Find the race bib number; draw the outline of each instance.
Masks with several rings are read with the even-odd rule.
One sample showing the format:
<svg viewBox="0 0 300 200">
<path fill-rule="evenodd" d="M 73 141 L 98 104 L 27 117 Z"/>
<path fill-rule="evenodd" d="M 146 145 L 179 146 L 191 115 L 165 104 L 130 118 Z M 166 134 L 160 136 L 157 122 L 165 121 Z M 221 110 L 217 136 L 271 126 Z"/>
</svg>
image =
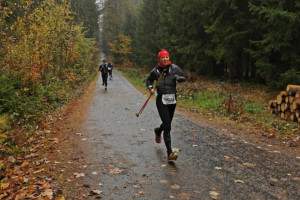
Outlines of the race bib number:
<svg viewBox="0 0 300 200">
<path fill-rule="evenodd" d="M 109 67 L 108 66 L 108 70 L 111 70 L 113 68 Z"/>
<path fill-rule="evenodd" d="M 172 104 L 176 104 L 176 101 L 175 94 L 163 94 L 162 96 L 162 100 L 163 104 L 167 105 Z"/>
</svg>

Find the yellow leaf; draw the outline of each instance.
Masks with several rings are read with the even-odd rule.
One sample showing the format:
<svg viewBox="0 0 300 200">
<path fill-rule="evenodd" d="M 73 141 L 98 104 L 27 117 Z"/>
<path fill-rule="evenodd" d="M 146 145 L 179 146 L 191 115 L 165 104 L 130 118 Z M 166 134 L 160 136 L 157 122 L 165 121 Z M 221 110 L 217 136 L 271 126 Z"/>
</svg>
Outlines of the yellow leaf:
<svg viewBox="0 0 300 200">
<path fill-rule="evenodd" d="M 253 167 L 257 166 L 256 165 L 251 163 L 243 163 L 244 166 Z"/>
<path fill-rule="evenodd" d="M 29 165 L 28 161 L 24 161 L 21 166 L 21 168 L 23 168 L 29 166 Z"/>
<path fill-rule="evenodd" d="M 180 186 L 175 184 L 176 185 L 172 185 L 171 188 L 174 189 L 180 189 Z"/>
<path fill-rule="evenodd" d="M 7 189 L 8 188 L 10 184 L 8 183 L 0 183 L 0 189 L 3 190 Z"/>
<path fill-rule="evenodd" d="M 244 183 L 244 181 L 240 180 L 235 180 L 236 183 Z"/>
</svg>

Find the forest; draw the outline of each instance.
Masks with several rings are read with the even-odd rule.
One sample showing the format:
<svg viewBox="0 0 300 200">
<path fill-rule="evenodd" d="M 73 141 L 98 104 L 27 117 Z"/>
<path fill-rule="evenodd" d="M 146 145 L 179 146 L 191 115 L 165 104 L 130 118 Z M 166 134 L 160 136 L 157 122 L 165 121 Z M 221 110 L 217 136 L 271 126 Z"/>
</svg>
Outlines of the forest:
<svg viewBox="0 0 300 200">
<path fill-rule="evenodd" d="M 115 66 L 129 65 L 139 67 L 153 67 L 156 63 L 157 54 L 160 49 L 167 49 L 170 53 L 172 62 L 187 70 L 200 76 L 213 77 L 226 81 L 249 82 L 255 84 L 263 84 L 274 90 L 284 89 L 288 84 L 300 85 L 300 79 L 300 19 L 299 15 L 300 7 L 300 2 L 295 0 L 250 0 L 246 1 L 228 0 L 218 0 L 214 1 L 202 0 L 181 1 L 176 0 L 43 0 L 0 0 L 0 131 L 6 130 L 12 125 L 24 125 L 29 126 L 30 122 L 38 121 L 44 116 L 62 105 L 82 92 L 81 88 L 96 75 L 100 52 L 113 58 Z"/>
<path fill-rule="evenodd" d="M 300 39 L 299 35 L 300 27 L 300 2 L 295 0 L 250 0 L 246 1 L 228 0 L 218 0 L 214 1 L 202 0 L 181 1 L 177 0 L 108 0 L 102 1 L 101 18 L 101 49 L 115 58 L 115 63 L 120 63 L 127 59 L 140 67 L 145 66 L 155 66 L 157 53 L 161 49 L 168 49 L 171 61 L 188 70 L 202 76 L 218 77 L 225 80 L 244 81 L 261 84 L 266 84 L 273 89 L 283 89 L 288 84 L 300 84 Z"/>
<path fill-rule="evenodd" d="M 23 126 L 26 131 L 32 129 L 32 123 L 37 122 L 41 127 L 43 117 L 81 93 L 80 88 L 90 81 L 97 74 L 95 69 L 98 64 L 99 26 L 98 21 L 99 11 L 94 0 L 79 0 L 70 2 L 66 0 L 20 0 L 0 0 L 0 104 L 0 131 L 4 131 L 11 126 Z M 6 141 L 6 136 L 2 134 L 1 142 Z"/>
</svg>

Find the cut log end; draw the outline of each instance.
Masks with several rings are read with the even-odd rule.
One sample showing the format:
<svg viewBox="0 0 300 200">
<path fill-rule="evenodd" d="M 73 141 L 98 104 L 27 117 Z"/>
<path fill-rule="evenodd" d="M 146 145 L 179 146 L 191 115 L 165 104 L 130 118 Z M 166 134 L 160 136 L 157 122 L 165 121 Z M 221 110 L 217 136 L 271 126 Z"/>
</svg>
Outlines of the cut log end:
<svg viewBox="0 0 300 200">
<path fill-rule="evenodd" d="M 288 85 L 286 89 L 286 91 L 300 91 L 300 86 L 298 85 Z"/>
</svg>

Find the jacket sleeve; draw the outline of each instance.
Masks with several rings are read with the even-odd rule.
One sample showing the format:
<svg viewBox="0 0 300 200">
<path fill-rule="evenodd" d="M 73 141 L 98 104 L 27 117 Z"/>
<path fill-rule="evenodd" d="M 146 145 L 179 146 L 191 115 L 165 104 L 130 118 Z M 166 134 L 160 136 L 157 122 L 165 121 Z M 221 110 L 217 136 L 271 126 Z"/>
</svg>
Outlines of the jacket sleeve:
<svg viewBox="0 0 300 200">
<path fill-rule="evenodd" d="M 156 71 L 156 68 L 154 68 L 150 73 L 149 77 L 146 79 L 146 85 L 149 91 L 150 90 L 154 88 L 153 83 L 154 81 L 158 79 L 159 75 Z"/>
<path fill-rule="evenodd" d="M 99 71 L 103 70 L 102 69 L 102 65 L 99 66 Z"/>
<path fill-rule="evenodd" d="M 186 79 L 186 77 L 181 69 L 176 65 L 175 66 L 175 71 L 176 69 L 175 74 L 176 80 L 179 82 L 184 82 Z"/>
</svg>

